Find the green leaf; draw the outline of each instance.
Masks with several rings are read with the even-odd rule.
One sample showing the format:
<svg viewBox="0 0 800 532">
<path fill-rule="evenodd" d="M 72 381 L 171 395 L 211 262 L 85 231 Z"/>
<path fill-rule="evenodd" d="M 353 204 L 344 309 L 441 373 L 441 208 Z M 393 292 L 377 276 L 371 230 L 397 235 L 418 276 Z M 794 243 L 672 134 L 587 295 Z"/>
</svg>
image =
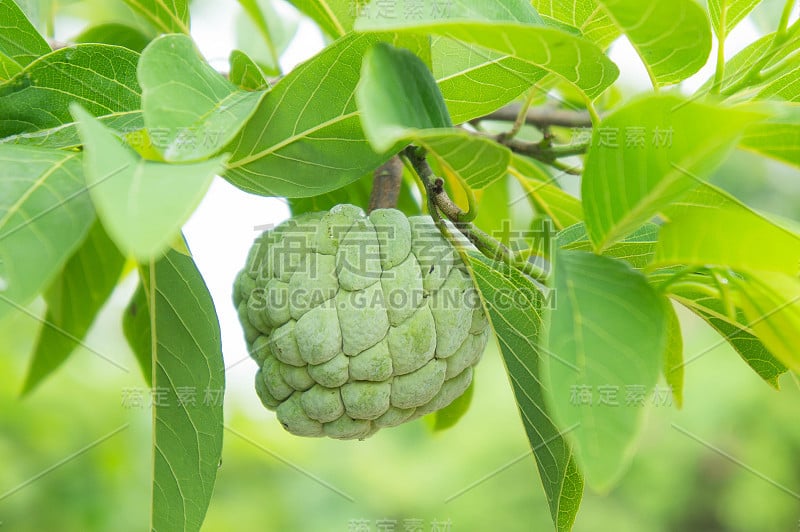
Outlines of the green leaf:
<svg viewBox="0 0 800 532">
<path fill-rule="evenodd" d="M 29 393 L 62 364 L 82 342 L 100 310 L 111 294 L 119 279 L 125 260 L 103 229 L 101 224 L 96 221 L 89 231 L 85 240 L 68 261 L 60 274 L 50 286 L 45 294 L 47 309 L 44 325 L 40 332 L 22 391 L 23 395 Z"/>
<path fill-rule="evenodd" d="M 0 145 L 0 319 L 16 308 L 26 305 L 39 293 L 48 286 L 83 240 L 94 219 L 94 213 L 86 189 L 81 170 L 80 154 L 73 152 L 59 152 L 31 148 Z"/>
<path fill-rule="evenodd" d="M 146 280 L 140 280 L 135 292 L 125 309 L 122 320 L 123 333 L 139 365 L 146 383 L 152 387 L 152 361 L 151 328 L 149 306 L 147 296 L 148 292 L 145 286 Z"/>
<path fill-rule="evenodd" d="M 740 22 L 759 4 L 761 0 L 708 0 L 708 7 L 712 26 L 716 34 L 724 40 L 734 28 Z"/>
<path fill-rule="evenodd" d="M 88 187 L 99 217 L 111 237 L 123 252 L 142 260 L 156 257 L 166 250 L 179 234 L 182 226 L 200 202 L 214 176 L 221 171 L 225 158 L 218 158 L 197 163 L 167 164 L 143 160 L 121 143 L 116 136 L 77 104 L 73 110 L 85 146 L 84 167 Z"/>
<path fill-rule="evenodd" d="M 561 189 L 554 178 L 534 162 L 516 154 L 512 154 L 509 172 L 518 179 L 532 204 L 539 213 L 548 217 L 552 220 L 556 229 L 560 230 L 582 221 L 584 216 L 581 201 Z"/>
<path fill-rule="evenodd" d="M 150 41 L 150 38 L 137 29 L 128 25 L 119 23 L 108 23 L 90 27 L 73 39 L 77 43 L 96 43 L 121 46 L 140 53 L 147 45 Z"/>
<path fill-rule="evenodd" d="M 432 75 L 423 62 L 408 50 L 396 49 L 385 43 L 377 43 L 364 57 L 360 80 L 356 90 L 356 97 L 362 112 L 362 122 L 368 138 L 377 149 L 384 151 L 392 147 L 398 140 L 408 136 L 410 132 L 438 128 L 453 127 L 443 100 Z"/>
<path fill-rule="evenodd" d="M 664 302 L 648 283 L 645 277 L 619 261 L 581 251 L 557 251 L 554 267 L 554 287 L 557 304 L 551 315 L 548 356 L 544 358 L 549 378 L 548 398 L 561 428 L 577 426 L 571 434 L 577 457 L 589 485 L 599 490 L 608 490 L 624 471 L 630 458 L 634 441 L 642 422 L 643 404 L 630 404 L 631 390 L 638 389 L 645 395 L 655 386 L 661 368 L 667 340 L 667 321 Z"/>
<path fill-rule="evenodd" d="M 189 256 L 171 250 L 150 269 L 145 268 L 142 277 L 149 279 L 148 284 L 152 332 L 154 389 L 154 466 L 151 528 L 155 530 L 199 530 L 208 507 L 221 457 L 223 434 L 223 398 L 225 383 L 219 324 L 211 297 L 195 264 Z"/>
<path fill-rule="evenodd" d="M 565 436 L 566 431 L 559 431 L 545 402 L 544 394 L 549 392 L 544 388 L 540 365 L 542 358 L 540 343 L 544 298 L 538 287 L 528 278 L 501 265 L 495 265 L 476 251 L 468 254 L 469 264 L 502 353 L 523 423 L 535 458 L 556 530 L 561 531 L 571 530 L 583 494 L 583 480 Z"/>
<path fill-rule="evenodd" d="M 275 0 L 237 0 L 244 10 L 236 20 L 236 33 L 237 45 L 251 56 L 267 71 L 271 74 L 280 74 L 281 70 L 279 62 L 280 57 L 289 45 L 297 32 L 298 24 L 298 18 L 277 13 L 274 5 Z"/>
<path fill-rule="evenodd" d="M 292 5 L 315 21 L 325 33 L 331 37 L 335 38 L 339 37 L 352 30 L 356 8 L 365 0 L 354 0 L 351 2 L 343 2 L 335 0 L 288 0 Z"/>
<path fill-rule="evenodd" d="M 214 155 L 230 142 L 255 110 L 264 94 L 239 90 L 204 61 L 190 37 L 183 35 L 166 35 L 155 39 L 143 52 L 138 69 L 139 80 L 142 87 L 142 101 L 145 123 L 151 136 L 154 140 L 155 147 L 160 150 L 167 161 L 179 162 L 205 159 Z"/>
<path fill-rule="evenodd" d="M 582 189 L 582 195 L 587 228 L 595 249 L 602 250 L 651 219 L 663 207 L 695 186 L 723 161 L 745 128 L 761 118 L 759 114 L 735 108 L 723 108 L 686 100 L 670 95 L 653 95 L 632 102 L 606 117 L 596 129 L 586 158 Z"/>
<path fill-rule="evenodd" d="M 458 124 L 486 115 L 512 101 L 544 77 L 548 72 L 525 61 L 471 44 L 435 35 L 431 37 L 432 70 L 453 121 Z"/>
<path fill-rule="evenodd" d="M 601 49 L 589 41 L 561 30 L 545 25 L 541 17 L 525 3 L 513 2 L 509 4 L 493 1 L 464 0 L 456 2 L 439 17 L 417 20 L 361 15 L 354 26 L 357 31 L 396 31 L 439 35 L 484 47 L 515 58 L 559 76 L 591 99 L 595 98 L 611 85 L 618 75 L 618 68 L 603 53 Z"/>
<path fill-rule="evenodd" d="M 779 99 L 790 102 L 800 102 L 800 55 L 793 55 L 785 60 L 771 75 L 767 76 L 767 81 L 763 86 L 757 96 L 757 98 L 764 99 Z"/>
<path fill-rule="evenodd" d="M 467 412 L 471 404 L 474 393 L 474 386 L 475 384 L 474 377 L 466 391 L 446 407 L 437 411 L 430 416 L 433 418 L 433 430 L 436 432 L 445 430 L 451 428 L 456 425 Z"/>
<path fill-rule="evenodd" d="M 188 0 L 122 0 L 137 13 L 141 15 L 160 33 L 182 33 L 189 34 L 189 21 L 190 17 Z"/>
<path fill-rule="evenodd" d="M 720 189 L 704 183 L 665 210 L 668 221 L 661 229 L 653 263 L 653 267 L 676 265 L 692 265 L 697 266 L 716 265 L 740 271 L 770 271 L 796 275 L 800 272 L 800 236 L 766 219 Z"/>
<path fill-rule="evenodd" d="M 648 222 L 624 238 L 603 250 L 602 255 L 611 258 L 622 260 L 629 263 L 633 268 L 642 269 L 646 267 L 652 262 L 659 237 L 660 227 L 656 224 Z M 559 247 L 569 250 L 591 251 L 592 247 L 584 223 L 580 222 L 565 229 L 558 234 Z"/>
<path fill-rule="evenodd" d="M 230 55 L 229 59 L 230 69 L 229 78 L 230 82 L 242 89 L 252 91 L 259 91 L 269 89 L 269 83 L 264 74 L 255 62 L 245 53 L 239 50 L 233 50 Z"/>
<path fill-rule="evenodd" d="M 408 50 L 395 49 L 385 43 L 380 43 L 368 51 L 364 59 L 356 95 L 365 134 L 377 151 L 387 152 L 396 149 L 398 145 L 413 142 L 427 149 L 430 155 L 436 159 L 444 172 L 475 189 L 484 188 L 505 175 L 510 158 L 510 150 L 488 139 L 477 137 L 465 131 L 450 129 L 452 125 L 443 99 L 432 75 L 423 62 Z"/>
<path fill-rule="evenodd" d="M 541 15 L 545 15 L 579 29 L 584 37 L 595 43 L 603 49 L 607 48 L 620 34 L 620 30 L 597 0 L 583 0 L 579 2 L 566 2 L 558 0 L 533 0 L 533 5 Z"/>
<path fill-rule="evenodd" d="M 0 86 L 0 137 L 8 137 L 1 142 L 41 145 L 52 147 L 74 147 L 78 141 L 75 127 L 68 106 L 77 101 L 96 116 L 102 117 L 107 125 L 114 127 L 129 127 L 141 120 L 139 109 L 141 105 L 140 90 L 136 77 L 136 65 L 140 54 L 125 48 L 101 44 L 82 44 L 55 51 L 35 61 L 9 81 Z"/>
<path fill-rule="evenodd" d="M 297 67 L 274 86 L 261 101 L 255 113 L 225 151 L 231 151 L 232 155 L 225 177 L 235 185 L 246 191 L 266 196 L 309 197 L 340 188 L 379 166 L 389 155 L 374 152 L 363 133 L 354 96 L 363 55 L 372 44 L 381 40 L 380 36 L 350 34 L 328 47 L 315 57 Z"/>
<path fill-rule="evenodd" d="M 704 66 L 711 49 L 711 32 L 706 12 L 693 0 L 671 0 L 667 2 L 643 2 L 639 0 L 599 0 L 611 18 L 625 34 L 642 59 L 654 86 L 677 83 L 687 78 Z"/>
<path fill-rule="evenodd" d="M 768 121 L 754 124 L 747 129 L 740 143 L 740 147 L 778 160 L 800 168 L 800 105 L 785 104 L 780 107 L 777 115 Z"/>
<path fill-rule="evenodd" d="M 663 360 L 663 374 L 667 384 L 670 388 L 674 399 L 678 408 L 682 408 L 683 400 L 684 378 L 683 347 L 683 337 L 679 320 L 676 312 L 672 304 L 667 299 L 664 302 L 666 316 L 668 325 L 666 333 L 667 343 Z"/>
<path fill-rule="evenodd" d="M 10 79 L 22 70 L 22 66 L 1 52 L 0 53 L 0 82 Z"/>
<path fill-rule="evenodd" d="M 778 360 L 795 372 L 800 371 L 800 354 L 797 349 L 797 331 L 800 331 L 800 280 L 795 276 L 770 272 L 760 272 L 743 275 L 743 279 L 733 279 L 738 289 L 738 305 L 743 311 L 753 332 Z"/>
<path fill-rule="evenodd" d="M 719 290 L 713 279 L 708 274 L 692 274 L 685 279 L 689 282 L 671 284 L 667 289 L 669 297 L 680 303 L 700 317 L 719 333 L 722 337 L 757 374 L 772 387 L 778 389 L 778 378 L 788 370 L 781 362 L 777 360 L 754 334 L 742 310 L 735 310 L 733 315 L 729 314 L 724 303 L 717 297 L 709 295 L 709 291 Z M 737 290 L 733 285 L 730 290 Z M 685 364 L 694 360 L 690 359 Z"/>
<path fill-rule="evenodd" d="M 7 0 L 0 2 L 0 21 L 2 21 L 2 32 L 0 32 L 0 55 L 12 61 L 21 67 L 26 66 L 42 55 L 51 52 L 51 48 L 30 22 L 24 13 L 14 1 Z"/>
<path fill-rule="evenodd" d="M 782 44 L 775 44 L 776 33 L 772 32 L 758 39 L 744 48 L 725 63 L 724 76 L 720 88 L 722 94 L 726 94 L 735 87 L 740 91 L 752 87 L 756 87 L 768 80 L 760 76 L 752 79 L 749 77 L 752 66 L 764 60 L 763 69 L 773 67 L 795 51 L 800 43 L 800 32 L 790 37 Z M 714 76 L 711 76 L 698 91 L 699 94 L 706 93 L 710 90 L 714 82 Z"/>
</svg>

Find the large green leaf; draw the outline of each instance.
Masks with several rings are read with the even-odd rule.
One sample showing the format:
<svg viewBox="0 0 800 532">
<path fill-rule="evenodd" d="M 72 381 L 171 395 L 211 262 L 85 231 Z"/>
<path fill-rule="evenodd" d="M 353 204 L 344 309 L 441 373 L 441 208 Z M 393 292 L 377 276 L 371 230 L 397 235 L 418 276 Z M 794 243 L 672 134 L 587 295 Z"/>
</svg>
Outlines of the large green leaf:
<svg viewBox="0 0 800 532">
<path fill-rule="evenodd" d="M 725 39 L 730 32 L 757 6 L 761 0 L 708 0 L 708 7 L 712 25 L 716 33 L 720 38 Z"/>
<path fill-rule="evenodd" d="M 0 137 L 8 137 L 1 142 L 37 145 L 51 147 L 74 147 L 80 143 L 69 109 L 71 103 L 78 102 L 109 126 L 121 131 L 129 131 L 141 127 L 141 103 L 140 90 L 136 77 L 136 70 L 139 54 L 126 48 L 101 44 L 80 44 L 55 51 L 33 62 L 12 79 L 0 86 Z"/>
<path fill-rule="evenodd" d="M 548 16 L 554 19 L 578 28 L 585 37 L 605 49 L 619 36 L 620 30 L 600 4 L 598 0 L 583 0 L 579 2 L 567 2 L 563 0 L 533 0 L 533 4 L 540 14 Z"/>
<path fill-rule="evenodd" d="M 86 239 L 68 261 L 60 274 L 50 286 L 45 294 L 47 309 L 45 323 L 37 340 L 22 393 L 28 393 L 58 368 L 82 342 L 100 310 L 113 291 L 121 274 L 125 260 L 97 220 L 90 229 Z"/>
<path fill-rule="evenodd" d="M 380 165 L 389 155 L 374 152 L 362 129 L 354 95 L 363 56 L 369 47 L 380 40 L 382 36 L 349 34 L 295 69 L 274 86 L 261 101 L 254 115 L 226 149 L 232 156 L 225 177 L 238 187 L 255 194 L 292 197 L 309 197 L 340 188 Z"/>
<path fill-rule="evenodd" d="M 522 60 L 475 45 L 435 35 L 431 38 L 432 70 L 446 103 L 453 122 L 457 124 L 486 115 L 510 102 L 543 78 L 547 74 L 545 70 Z"/>
<path fill-rule="evenodd" d="M 648 283 L 645 277 L 620 261 L 580 251 L 558 251 L 555 258 L 554 287 L 557 304 L 551 314 L 548 355 L 545 359 L 549 378 L 548 398 L 561 428 L 577 426 L 571 434 L 578 461 L 589 485 L 599 490 L 608 490 L 624 470 L 630 458 L 634 440 L 640 428 L 643 414 L 643 404 L 632 404 L 630 392 L 636 388 L 644 395 L 654 387 L 660 371 L 666 346 L 668 324 L 663 300 Z"/>
<path fill-rule="evenodd" d="M 187 161 L 204 159 L 214 155 L 228 144 L 255 110 L 264 93 L 241 91 L 217 72 L 203 59 L 190 37 L 183 35 L 166 35 L 156 39 L 143 51 L 138 70 L 139 79 L 142 89 L 142 102 L 145 123 L 156 148 L 160 150 L 167 161 Z"/>
<path fill-rule="evenodd" d="M 603 250 L 602 255 L 628 262 L 631 266 L 637 269 L 642 269 L 646 267 L 652 262 L 659 237 L 660 225 L 648 222 L 624 238 Z M 592 251 L 592 246 L 584 223 L 580 222 L 565 229 L 558 234 L 559 247 L 570 250 Z"/>
<path fill-rule="evenodd" d="M 709 295 L 709 291 L 718 290 L 715 282 L 708 274 L 692 274 L 686 278 L 687 283 L 675 283 L 667 287 L 668 295 L 699 316 L 721 335 L 724 340 L 729 343 L 740 356 L 760 377 L 774 388 L 778 388 L 778 378 L 788 370 L 781 362 L 777 360 L 754 334 L 746 317 L 741 310 L 735 310 L 732 316 L 726 308 L 726 304 L 718 298 Z M 695 354 L 683 364 L 688 364 L 696 358 L 705 354 L 708 350 Z M 735 291 L 735 286 L 729 289 Z"/>
<path fill-rule="evenodd" d="M 797 349 L 797 335 L 800 330 L 800 280 L 795 276 L 770 272 L 759 272 L 755 274 L 745 274 L 743 279 L 733 279 L 738 289 L 738 304 L 742 309 L 753 332 L 775 356 L 790 369 L 796 372 L 800 371 L 800 353 Z"/>
<path fill-rule="evenodd" d="M 687 100 L 671 95 L 652 95 L 632 102 L 606 117 L 595 131 L 586 160 L 582 189 L 582 195 L 587 228 L 595 249 L 602 250 L 651 219 L 664 206 L 695 186 L 722 162 L 745 128 L 760 118 L 759 114 L 734 108 L 723 108 Z"/>
<path fill-rule="evenodd" d="M 476 252 L 468 253 L 470 267 L 496 336 L 507 369 L 524 427 L 533 451 L 556 530 L 571 530 L 582 497 L 583 480 L 565 436 L 574 426 L 560 432 L 545 401 L 546 391 L 540 367 L 541 359 L 540 336 L 543 327 L 542 314 L 544 299 L 538 287 L 520 273 L 495 264 Z"/>
<path fill-rule="evenodd" d="M 740 147 L 778 160 L 800 168 L 800 105 L 794 104 L 785 104 L 778 108 L 772 107 L 778 111 L 776 116 L 768 121 L 755 124 L 748 128 L 740 143 Z"/>
<path fill-rule="evenodd" d="M 91 196 L 98 214 L 110 236 L 123 252 L 133 255 L 141 260 L 157 257 L 176 239 L 183 224 L 198 205 L 215 175 L 223 169 L 224 157 L 196 163 L 168 164 L 143 160 L 125 145 L 108 129 L 83 109 L 76 105 L 73 110 L 85 146 L 84 169 Z"/>
<path fill-rule="evenodd" d="M 122 0 L 136 12 L 141 15 L 160 33 L 182 33 L 189 34 L 189 0 Z"/>
<path fill-rule="evenodd" d="M 366 53 L 362 67 L 361 78 L 355 91 L 365 134 L 377 151 L 385 152 L 400 144 L 412 142 L 426 148 L 437 161 L 444 172 L 455 177 L 472 188 L 483 188 L 505 175 L 510 157 L 510 150 L 492 141 L 469 134 L 465 131 L 453 129 L 445 103 L 432 75 L 423 62 L 408 50 L 397 49 L 380 42 Z"/>
<path fill-rule="evenodd" d="M 537 212 L 550 218 L 553 222 L 556 229 L 560 230 L 582 221 L 584 216 L 580 200 L 560 189 L 555 179 L 536 163 L 516 154 L 512 154 L 509 172 L 517 178 Z"/>
<path fill-rule="evenodd" d="M 439 16 L 417 19 L 392 18 L 375 15 L 363 15 L 356 20 L 355 27 L 357 31 L 398 31 L 440 35 L 493 50 L 513 57 L 561 77 L 588 97 L 593 99 L 603 92 L 618 76 L 618 68 L 605 56 L 600 48 L 589 41 L 562 30 L 546 25 L 536 12 L 525 2 L 502 3 L 497 0 L 464 0 L 454 3 Z"/>
<path fill-rule="evenodd" d="M 598 0 L 613 20 L 626 35 L 642 59 L 645 67 L 652 81 L 655 86 L 680 82 L 695 73 L 705 64 L 711 49 L 711 32 L 706 14 L 702 7 L 693 0 L 671 0 L 667 2 L 643 2 L 639 0 Z"/>
<path fill-rule="evenodd" d="M 156 530 L 199 530 L 208 507 L 221 457 L 223 434 L 223 399 L 225 383 L 219 324 L 211 297 L 191 257 L 171 249 L 152 269 L 143 268 L 143 277 L 148 279 L 153 353 L 154 426 L 153 445 L 154 461 L 151 529 Z"/>
<path fill-rule="evenodd" d="M 357 9 L 362 0 L 355 0 L 351 2 L 344 2 L 337 0 L 287 0 L 299 10 L 314 20 L 326 34 L 334 38 L 342 36 L 352 29 Z"/>
<path fill-rule="evenodd" d="M 62 152 L 23 147 L 0 145 L 0 318 L 22 305 L 27 305 L 34 297 L 48 286 L 83 240 L 95 218 L 81 169 L 80 153 Z"/>
<path fill-rule="evenodd" d="M 7 58 L 19 68 L 26 66 L 37 58 L 51 51 L 50 47 L 44 39 L 30 22 L 24 13 L 14 1 L 7 0 L 0 2 L 0 19 L 2 26 L 0 33 L 0 56 Z"/>
<path fill-rule="evenodd" d="M 797 275 L 800 270 L 800 236 L 766 219 L 723 191 L 708 184 L 704 183 L 665 210 L 668 221 L 661 229 L 653 263 L 654 267 L 678 265 L 692 265 L 696 266 L 715 265 L 742 271 L 766 271 L 783 272 L 789 275 Z"/>
<path fill-rule="evenodd" d="M 148 292 L 145 286 L 146 280 L 141 279 L 135 292 L 125 309 L 122 320 L 123 333 L 139 365 L 146 383 L 152 387 L 152 355 L 150 314 L 147 296 Z"/>
</svg>

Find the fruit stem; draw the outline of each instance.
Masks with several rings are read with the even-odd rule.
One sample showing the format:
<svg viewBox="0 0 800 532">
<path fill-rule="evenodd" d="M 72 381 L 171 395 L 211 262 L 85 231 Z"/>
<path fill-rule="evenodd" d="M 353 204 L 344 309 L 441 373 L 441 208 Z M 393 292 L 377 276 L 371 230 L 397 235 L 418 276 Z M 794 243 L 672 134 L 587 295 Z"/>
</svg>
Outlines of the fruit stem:
<svg viewBox="0 0 800 532">
<path fill-rule="evenodd" d="M 373 184 L 368 207 L 368 213 L 376 209 L 387 208 L 396 208 L 402 183 L 402 178 L 404 165 L 399 157 L 395 155 L 374 171 Z"/>
</svg>

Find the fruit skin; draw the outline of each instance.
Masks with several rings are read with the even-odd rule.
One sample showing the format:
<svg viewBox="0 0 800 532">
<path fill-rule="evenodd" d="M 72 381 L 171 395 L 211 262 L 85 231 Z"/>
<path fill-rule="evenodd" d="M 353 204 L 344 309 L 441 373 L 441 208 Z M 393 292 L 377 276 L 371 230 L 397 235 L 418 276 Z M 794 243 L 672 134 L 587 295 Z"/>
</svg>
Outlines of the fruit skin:
<svg viewBox="0 0 800 532">
<path fill-rule="evenodd" d="M 447 406 L 467 389 L 491 333 L 470 275 L 454 247 L 443 237 L 429 216 L 407 217 L 396 209 L 377 209 L 367 216 L 360 208 L 343 203 L 326 212 L 308 213 L 292 218 L 256 238 L 245 265 L 234 282 L 233 296 L 251 357 L 260 365 L 255 384 L 256 392 L 265 407 L 275 411 L 284 429 L 299 436 L 326 436 L 339 439 L 364 439 L 384 427 L 395 426 Z"/>
</svg>

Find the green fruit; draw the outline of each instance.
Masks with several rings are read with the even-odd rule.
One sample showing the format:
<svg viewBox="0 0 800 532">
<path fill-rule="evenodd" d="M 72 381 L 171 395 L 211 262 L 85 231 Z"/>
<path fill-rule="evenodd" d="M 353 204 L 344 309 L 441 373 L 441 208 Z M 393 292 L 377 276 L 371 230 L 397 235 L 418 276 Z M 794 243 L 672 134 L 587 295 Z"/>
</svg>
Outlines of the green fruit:
<svg viewBox="0 0 800 532">
<path fill-rule="evenodd" d="M 266 408 L 276 411 L 278 419 L 290 433 L 305 436 L 327 436 L 340 439 L 362 439 L 385 427 L 395 426 L 447 406 L 466 390 L 489 337 L 489 327 L 467 269 L 455 249 L 440 233 L 429 216 L 408 217 L 394 209 L 378 209 L 367 216 L 353 205 L 339 205 L 328 212 L 305 214 L 289 220 L 257 237 L 245 267 L 235 280 L 233 297 L 251 356 L 261 367 L 256 375 L 256 393 Z"/>
</svg>

